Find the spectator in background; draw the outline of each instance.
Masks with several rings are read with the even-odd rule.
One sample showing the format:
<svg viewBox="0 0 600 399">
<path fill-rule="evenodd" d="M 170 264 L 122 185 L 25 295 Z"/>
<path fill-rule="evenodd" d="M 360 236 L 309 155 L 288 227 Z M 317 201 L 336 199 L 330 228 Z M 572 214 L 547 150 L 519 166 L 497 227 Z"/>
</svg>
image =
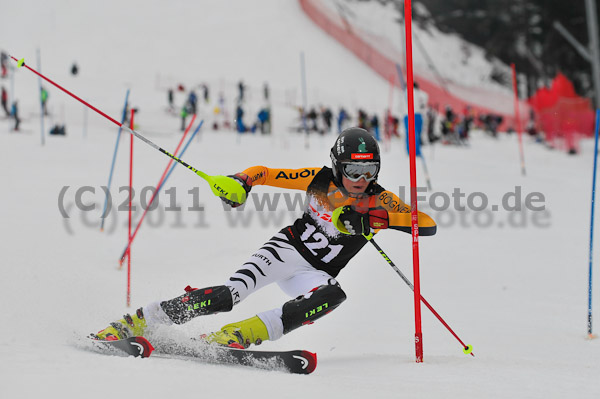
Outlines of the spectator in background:
<svg viewBox="0 0 600 399">
<path fill-rule="evenodd" d="M 62 135 L 62 136 L 66 135 L 66 129 L 65 125 L 63 125 L 55 124 L 51 129 L 49 133 L 51 135 Z"/>
<path fill-rule="evenodd" d="M 436 136 L 435 131 L 435 124 L 437 113 L 437 105 L 435 109 L 432 107 L 428 107 L 426 118 L 427 120 L 427 137 L 430 144 L 432 144 L 440 138 Z"/>
<path fill-rule="evenodd" d="M 420 147 L 422 143 L 421 134 L 422 130 L 423 120 L 421 113 L 415 113 L 415 142 L 417 151 L 416 155 L 419 156 L 421 155 L 420 151 Z M 409 132 L 408 119 L 408 115 L 405 115 L 404 119 L 404 123 L 406 134 L 406 142 L 407 154 L 409 150 Z"/>
<path fill-rule="evenodd" d="M 367 114 L 364 110 L 360 109 L 358 111 L 358 127 L 368 131 L 369 129 L 370 121 Z"/>
<path fill-rule="evenodd" d="M 370 121 L 371 127 L 371 129 L 377 141 L 381 141 L 379 124 L 379 120 L 376 114 L 374 114 Z"/>
<path fill-rule="evenodd" d="M 43 86 L 41 89 L 41 101 L 43 113 L 46 117 L 48 115 L 47 106 L 47 102 L 49 95 L 48 96 L 48 92 Z"/>
<path fill-rule="evenodd" d="M 265 82 L 263 86 L 263 90 L 264 100 L 267 102 L 269 102 L 270 96 L 270 91 L 269 86 L 267 82 Z"/>
<path fill-rule="evenodd" d="M 323 120 L 324 126 L 324 132 L 326 133 L 331 133 L 333 115 L 331 109 L 328 107 L 321 107 L 321 116 Z"/>
<path fill-rule="evenodd" d="M 18 112 L 18 102 L 15 100 L 12 105 L 11 111 L 11 115 L 14 119 L 15 120 L 15 124 L 14 131 L 19 131 L 19 126 L 21 121 Z"/>
<path fill-rule="evenodd" d="M 237 132 L 242 133 L 243 133 L 249 130 L 248 129 L 244 123 L 243 120 L 244 112 L 241 101 L 238 101 L 238 103 L 236 109 L 236 128 Z"/>
<path fill-rule="evenodd" d="M 448 137 L 450 137 L 450 134 L 454 132 L 455 115 L 450 105 L 447 105 L 445 109 L 444 119 L 441 122 L 441 127 L 442 135 L 445 141 L 448 141 Z"/>
<path fill-rule="evenodd" d="M 197 114 L 197 96 L 194 90 L 191 90 L 189 94 L 188 99 L 189 109 L 190 113 L 195 114 L 193 115 Z"/>
<path fill-rule="evenodd" d="M 240 102 L 244 101 L 245 86 L 242 80 L 240 80 L 238 84 L 238 101 Z"/>
<path fill-rule="evenodd" d="M 414 103 L 415 121 L 415 136 L 419 142 L 419 145 L 423 143 L 421 135 L 422 133 L 423 122 L 425 118 L 427 110 L 428 104 L 428 100 L 429 96 L 425 91 L 421 90 L 416 80 L 413 84 Z"/>
<path fill-rule="evenodd" d="M 310 122 L 309 127 L 308 125 L 309 130 L 314 130 L 312 131 L 319 132 L 317 119 L 318 117 L 317 113 L 314 107 L 312 107 L 306 115 L 306 117 Z"/>
<path fill-rule="evenodd" d="M 8 73 L 8 56 L 5 52 L 1 52 L 0 55 L 0 59 L 1 75 L 0 75 L 2 78 L 6 78 Z"/>
<path fill-rule="evenodd" d="M 10 117 L 11 114 L 9 110 L 8 109 L 7 103 L 8 101 L 8 96 L 7 92 L 4 87 L 5 86 L 2 86 L 1 93 L 1 100 L 2 108 L 3 108 L 5 112 L 7 117 Z"/>
<path fill-rule="evenodd" d="M 185 131 L 186 127 L 186 120 L 189 115 L 190 115 L 191 111 L 191 107 L 188 100 L 183 106 L 180 114 L 182 122 L 180 131 Z"/>
<path fill-rule="evenodd" d="M 473 123 L 474 119 L 474 115 L 471 106 L 467 105 L 466 104 L 464 111 L 463 119 L 461 123 L 460 139 L 464 141 L 468 141 L 470 129 L 471 129 L 471 124 Z"/>
<path fill-rule="evenodd" d="M 207 84 L 202 84 L 201 87 L 203 91 L 203 94 L 204 102 L 208 104 L 210 101 L 210 95 L 209 88 Z"/>
<path fill-rule="evenodd" d="M 349 121 L 349 116 L 346 110 L 342 107 L 340 107 L 337 120 L 338 128 L 338 133 L 340 133 L 344 130 L 346 122 Z"/>
<path fill-rule="evenodd" d="M 268 106 L 264 106 L 260 111 L 257 116 L 258 120 L 258 125 L 262 134 L 270 134 L 271 132 L 271 122 L 270 107 Z"/>
<path fill-rule="evenodd" d="M 169 110 L 171 111 L 175 109 L 174 106 L 174 92 L 172 88 L 169 88 L 168 91 L 168 102 Z"/>
</svg>

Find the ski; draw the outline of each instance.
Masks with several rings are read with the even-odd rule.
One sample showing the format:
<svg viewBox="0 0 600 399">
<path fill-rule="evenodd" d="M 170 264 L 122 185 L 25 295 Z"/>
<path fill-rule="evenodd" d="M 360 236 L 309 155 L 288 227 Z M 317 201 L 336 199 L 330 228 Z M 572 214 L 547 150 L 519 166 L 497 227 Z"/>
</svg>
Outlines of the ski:
<svg viewBox="0 0 600 399">
<path fill-rule="evenodd" d="M 223 347 L 217 347 L 195 342 L 190 345 L 170 344 L 162 346 L 157 346 L 156 350 L 145 337 L 131 337 L 126 339 L 111 341 L 93 340 L 95 347 L 104 352 L 116 354 L 125 354 L 136 357 L 148 357 L 154 352 L 158 357 L 173 358 L 191 358 L 213 364 L 238 365 L 270 370 L 281 370 L 296 374 L 310 374 L 315 370 L 317 362 L 316 354 L 305 350 L 277 351 L 248 350 Z"/>
<path fill-rule="evenodd" d="M 126 354 L 132 356 L 145 358 L 149 357 L 154 350 L 154 348 L 146 338 L 142 337 L 133 337 L 125 339 L 108 341 L 110 340 L 103 340 L 91 339 L 96 348 L 104 352 L 116 354 Z"/>
</svg>

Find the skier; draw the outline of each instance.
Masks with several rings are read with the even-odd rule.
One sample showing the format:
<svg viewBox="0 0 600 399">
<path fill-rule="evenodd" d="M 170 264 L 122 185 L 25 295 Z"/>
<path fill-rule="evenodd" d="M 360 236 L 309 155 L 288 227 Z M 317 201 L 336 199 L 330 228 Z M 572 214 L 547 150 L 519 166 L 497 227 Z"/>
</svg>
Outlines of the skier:
<svg viewBox="0 0 600 399">
<path fill-rule="evenodd" d="M 230 177 L 238 182 L 248 194 L 254 186 L 265 185 L 306 191 L 309 202 L 302 216 L 291 225 L 280 230 L 259 249 L 222 285 L 197 289 L 186 287 L 184 294 L 173 299 L 155 302 L 138 309 L 135 314 L 125 316 L 91 337 L 96 339 L 113 340 L 142 335 L 161 325 L 183 324 L 199 316 L 229 311 L 253 293 L 271 283 L 276 283 L 292 299 L 274 309 L 259 313 L 248 319 L 226 325 L 220 330 L 201 337 L 207 343 L 242 349 L 267 340 L 275 340 L 304 325 L 311 324 L 336 308 L 347 298 L 336 278 L 339 273 L 369 240 L 364 236 L 388 227 L 410 233 L 411 219 L 410 207 L 391 192 L 376 184 L 380 166 L 380 152 L 377 142 L 369 132 L 355 127 L 345 130 L 337 138 L 330 152 L 332 168 L 277 169 L 260 166 L 251 167 Z M 419 212 L 419 235 L 435 235 L 436 225 L 428 215 Z M 223 201 L 235 208 L 243 204 L 221 197 Z M 339 219 L 332 219 L 334 209 Z"/>
</svg>

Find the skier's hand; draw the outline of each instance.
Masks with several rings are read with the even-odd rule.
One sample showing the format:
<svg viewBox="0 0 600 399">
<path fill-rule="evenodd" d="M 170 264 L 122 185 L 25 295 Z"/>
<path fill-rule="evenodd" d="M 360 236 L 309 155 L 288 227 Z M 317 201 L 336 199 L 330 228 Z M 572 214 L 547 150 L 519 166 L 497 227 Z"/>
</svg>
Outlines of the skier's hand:
<svg viewBox="0 0 600 399">
<path fill-rule="evenodd" d="M 226 176 L 235 180 L 243 187 L 247 195 L 251 191 L 252 185 L 252 181 L 249 176 L 243 173 L 237 173 L 234 175 L 230 175 Z M 228 199 L 224 197 L 220 197 L 222 201 L 234 208 L 242 205 L 246 201 L 239 202 L 233 201 Z"/>
<path fill-rule="evenodd" d="M 352 235 L 367 235 L 371 233 L 371 228 L 376 229 L 386 229 L 389 225 L 389 220 L 388 213 L 385 209 L 380 207 L 374 208 L 359 208 L 352 206 L 344 206 L 340 214 L 339 219 L 348 233 Z"/>
</svg>

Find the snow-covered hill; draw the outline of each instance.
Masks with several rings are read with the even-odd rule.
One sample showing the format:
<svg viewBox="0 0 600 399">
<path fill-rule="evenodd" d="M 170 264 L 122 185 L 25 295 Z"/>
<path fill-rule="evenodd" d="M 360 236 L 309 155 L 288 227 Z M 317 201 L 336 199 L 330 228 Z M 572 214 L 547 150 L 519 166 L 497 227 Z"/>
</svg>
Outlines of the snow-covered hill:
<svg viewBox="0 0 600 399">
<path fill-rule="evenodd" d="M 422 294 L 465 342 L 473 345 L 476 357 L 465 356 L 459 344 L 437 320 L 423 308 L 425 363 L 414 363 L 412 293 L 374 249 L 367 246 L 338 277 L 349 299 L 330 315 L 279 340 L 262 344 L 271 349 L 302 348 L 318 352 L 317 370 L 307 377 L 177 360 L 106 357 L 80 349 L 83 336 L 153 300 L 180 295 L 185 286 L 221 285 L 256 248 L 300 212 L 288 211 L 282 203 L 275 212 L 251 212 L 256 204 L 249 203 L 245 212 L 225 211 L 204 181 L 178 166 L 166 186 L 173 194 L 162 193 L 158 212 L 148 216 L 132 248 L 132 308 L 125 307 L 126 271 L 117 271 L 117 260 L 127 242 L 126 211 L 112 212 L 104 233 L 98 231 L 103 196 L 101 186 L 106 185 L 117 129 L 109 121 L 88 111 L 84 136 L 84 106 L 52 89 L 49 109 L 67 124 L 67 137 L 48 137 L 42 148 L 39 135 L 37 77 L 25 70 L 17 71 L 14 83 L 24 119 L 21 133 L 10 132 L 10 121 L 0 120 L 2 206 L 0 207 L 0 397 L 27 398 L 40 396 L 106 398 L 108 396 L 158 398 L 200 395 L 244 397 L 561 398 L 576 394 L 580 398 L 598 398 L 600 387 L 600 340 L 586 341 L 589 196 L 593 143 L 584 141 L 580 157 L 551 152 L 525 139 L 527 178 L 520 175 L 517 141 L 513 135 L 493 139 L 475 131 L 470 147 L 423 147 L 438 203 L 430 191 L 421 207 L 439 221 L 436 237 L 422 237 L 420 244 Z M 252 88 L 250 106 L 259 107 L 260 89 L 266 80 L 273 89 L 274 131 L 272 137 L 203 128 L 183 158 L 190 164 L 210 174 L 229 174 L 259 163 L 277 168 L 327 165 L 334 135 L 310 136 L 308 149 L 304 137 L 287 130 L 297 113 L 290 104 L 300 104 L 300 52 L 305 52 L 309 102 L 384 109 L 388 101 L 388 85 L 309 21 L 295 0 L 41 2 L 21 1 L 2 4 L 0 47 L 34 66 L 37 46 L 42 52 L 42 72 L 115 118 L 119 116 L 127 87 L 140 111 L 136 117 L 140 132 L 167 150 L 174 149 L 181 136 L 179 119 L 166 113 L 166 86 L 182 82 L 187 88 L 208 81 L 218 91 L 221 87 L 231 106 L 239 78 Z M 230 312 L 197 319 L 173 331 L 189 337 L 279 305 L 288 299 L 277 287 L 266 287 Z M 139 140 L 134 141 L 134 187 L 155 186 L 169 159 Z M 384 152 L 380 184 L 395 191 L 409 183 L 408 162 L 401 139 Z M 410 235 L 390 231 L 377 235 L 377 241 L 390 257 L 410 277 L 412 262 Z M 114 205 L 122 205 L 127 195 L 129 137 L 122 136 L 113 184 Z M 507 211 L 500 205 L 519 189 L 523 200 L 534 192 L 545 210 Z M 465 194 L 458 206 L 468 205 L 469 195 L 482 192 L 489 199 L 489 208 L 478 212 L 479 193 L 468 211 L 455 210 L 452 195 L 458 189 Z M 90 185 L 96 192 L 83 192 L 82 203 L 97 205 L 93 211 L 81 212 L 75 204 L 77 189 Z M 175 194 L 181 212 L 165 211 Z M 445 213 L 429 208 L 441 206 L 445 196 L 452 207 Z M 68 72 L 74 60 L 81 67 L 75 78 Z M 259 195 L 278 191 L 261 186 L 253 191 Z M 594 297 L 595 310 L 600 306 L 600 295 Z"/>
</svg>

